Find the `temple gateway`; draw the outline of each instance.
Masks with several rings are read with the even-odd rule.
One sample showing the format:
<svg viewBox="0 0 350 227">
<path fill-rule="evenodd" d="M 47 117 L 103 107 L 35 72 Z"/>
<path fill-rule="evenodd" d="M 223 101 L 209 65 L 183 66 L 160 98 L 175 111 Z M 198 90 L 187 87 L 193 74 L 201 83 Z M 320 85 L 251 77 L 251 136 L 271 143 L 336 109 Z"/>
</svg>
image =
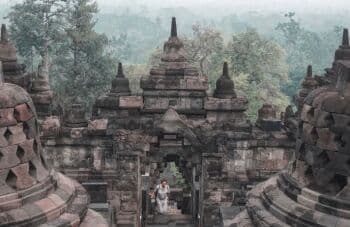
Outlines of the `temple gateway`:
<svg viewBox="0 0 350 227">
<path fill-rule="evenodd" d="M 120 62 L 109 92 L 97 98 L 93 106 L 92 116 L 88 118 L 84 103 L 77 97 L 70 106 L 61 111 L 53 106 L 53 93 L 50 87 L 44 59 L 35 75 L 26 72 L 25 67 L 17 62 L 16 49 L 8 38 L 5 24 L 1 28 L 0 57 L 2 64 L 0 76 L 0 226 L 87 226 L 142 227 L 181 226 L 188 227 L 313 226 L 350 226 L 350 189 L 347 181 L 350 171 L 350 49 L 347 29 L 344 29 L 343 42 L 335 54 L 334 62 L 324 75 L 313 75 L 311 65 L 307 70 L 302 86 L 296 97 L 297 112 L 290 106 L 278 117 L 273 103 L 265 103 L 258 112 L 257 122 L 251 122 L 246 116 L 248 101 L 242 93 L 236 91 L 227 63 L 223 62 L 223 69 L 212 95 L 208 93 L 208 77 L 199 73 L 186 59 L 184 46 L 177 34 L 176 19 L 172 18 L 170 38 L 164 44 L 163 52 L 158 65 L 153 66 L 148 75 L 141 76 L 140 85 L 143 94 L 133 94 Z M 168 212 L 162 215 L 154 209 L 151 193 L 162 178 L 167 179 L 170 186 Z M 169 169 L 177 169 L 177 179 L 169 175 Z"/>
</svg>

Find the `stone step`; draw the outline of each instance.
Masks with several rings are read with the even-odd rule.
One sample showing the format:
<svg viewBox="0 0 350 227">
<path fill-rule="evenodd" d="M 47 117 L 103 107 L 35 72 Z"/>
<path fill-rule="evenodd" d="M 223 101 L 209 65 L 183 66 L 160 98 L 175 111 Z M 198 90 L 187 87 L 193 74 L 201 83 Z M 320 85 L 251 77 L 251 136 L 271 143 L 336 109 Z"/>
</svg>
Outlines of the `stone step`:
<svg viewBox="0 0 350 227">
<path fill-rule="evenodd" d="M 192 217 L 191 215 L 177 214 L 171 214 L 163 215 L 157 214 L 159 215 L 154 215 L 154 217 L 153 218 L 148 220 L 148 225 L 151 226 L 165 225 L 168 226 L 174 225 L 175 226 L 187 226 L 187 225 L 191 226 L 193 222 Z"/>
<path fill-rule="evenodd" d="M 341 224 L 346 223 L 350 220 L 340 218 L 336 216 L 323 213 L 313 209 L 311 209 L 301 204 L 297 203 L 284 194 L 278 187 L 271 187 L 265 189 L 261 196 L 262 201 L 266 209 L 267 209 L 277 217 L 287 223 L 293 224 L 299 226 L 318 226 L 322 227 L 331 226 L 347 226 Z"/>
<path fill-rule="evenodd" d="M 171 223 L 167 224 L 151 224 L 145 226 L 147 227 L 195 227 L 194 224 L 182 224 L 174 223 Z"/>
<path fill-rule="evenodd" d="M 277 184 L 280 190 L 283 191 L 286 196 L 298 203 L 312 210 L 316 210 L 320 212 L 337 216 L 345 218 L 350 218 L 350 204 L 346 200 L 342 200 L 333 196 L 329 196 L 319 193 L 307 188 L 300 188 L 289 176 L 282 172 L 277 179 Z"/>
<path fill-rule="evenodd" d="M 252 222 L 256 227 L 275 226 L 284 227 L 288 227 L 290 226 L 284 223 L 279 219 L 274 216 L 271 212 L 266 209 L 260 198 L 256 197 L 254 198 L 250 198 L 247 203 L 246 206 L 249 217 L 253 220 Z"/>
<path fill-rule="evenodd" d="M 331 200 L 321 199 L 324 198 L 322 195 L 317 195 L 317 193 L 308 189 L 302 189 L 302 194 L 298 196 L 298 203 L 299 203 L 311 209 L 312 209 L 328 214 L 333 215 L 344 218 L 350 219 L 350 210 L 348 209 L 341 209 L 345 207 L 345 205 L 342 201 L 336 200 Z M 329 207 L 327 203 L 331 205 Z"/>
</svg>

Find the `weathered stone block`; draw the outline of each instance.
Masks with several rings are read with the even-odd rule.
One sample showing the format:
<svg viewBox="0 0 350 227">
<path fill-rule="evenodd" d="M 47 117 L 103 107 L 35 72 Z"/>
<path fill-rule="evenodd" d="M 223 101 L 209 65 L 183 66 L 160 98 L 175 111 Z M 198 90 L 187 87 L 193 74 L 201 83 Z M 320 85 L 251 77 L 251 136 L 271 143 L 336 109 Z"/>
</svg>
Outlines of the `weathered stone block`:
<svg viewBox="0 0 350 227">
<path fill-rule="evenodd" d="M 59 118 L 54 116 L 50 116 L 52 117 L 46 117 L 41 123 L 40 121 L 41 131 L 42 135 L 47 137 L 51 137 L 58 136 L 60 129 L 61 126 Z"/>
<path fill-rule="evenodd" d="M 20 162 L 19 158 L 16 154 L 16 153 L 18 146 L 16 145 L 12 145 L 14 146 L 9 146 L 1 148 L 0 149 L 1 158 L 0 159 L 0 170 L 3 169 L 5 169 L 13 167 L 19 164 Z"/>
<path fill-rule="evenodd" d="M 12 171 L 15 176 L 13 176 L 13 181 L 11 178 L 11 183 L 13 182 L 13 186 L 18 190 L 22 190 L 28 188 L 32 186 L 36 183 L 36 181 L 33 177 L 29 175 L 29 165 L 28 163 L 24 163 L 12 168 L 10 171 Z M 6 179 L 8 179 L 7 182 L 9 182 L 9 178 Z"/>
<path fill-rule="evenodd" d="M 248 106 L 248 102 L 246 98 L 244 97 L 239 97 L 232 99 L 222 99 L 211 97 L 207 97 L 209 98 L 204 99 L 204 109 L 208 110 L 223 111 L 243 111 L 247 110 Z"/>
<path fill-rule="evenodd" d="M 17 121 L 22 122 L 27 121 L 33 117 L 33 113 L 32 112 L 28 106 L 27 104 L 21 104 L 16 106 L 14 111 L 14 115 Z"/>
<path fill-rule="evenodd" d="M 303 130 L 302 137 L 305 142 L 311 145 L 312 145 L 316 144 L 318 137 L 318 135 L 315 127 L 310 124 L 306 123 L 304 123 L 303 126 Z"/>
<path fill-rule="evenodd" d="M 17 121 L 14 116 L 14 110 L 13 108 L 10 108 L 6 109 L 0 109 L 0 127 L 4 127 L 16 125 L 17 123 Z"/>
<path fill-rule="evenodd" d="M 119 97 L 119 107 L 122 108 L 127 108 L 125 109 L 134 108 L 140 108 L 140 110 L 143 106 L 143 97 L 141 96 L 123 96 Z"/>
<path fill-rule="evenodd" d="M 21 143 L 25 141 L 26 140 L 26 136 L 24 133 L 23 129 L 23 125 L 21 124 L 17 124 L 17 125 L 8 127 L 8 131 L 6 132 L 5 132 L 4 136 L 7 137 L 8 144 L 8 145 L 12 145 Z M 7 136 L 6 135 L 7 132 Z"/>
<path fill-rule="evenodd" d="M 317 140 L 317 146 L 322 149 L 333 151 L 337 151 L 338 143 L 336 140 L 337 136 L 337 135 L 330 131 L 329 128 L 316 128 L 317 133 L 319 138 Z"/>
</svg>

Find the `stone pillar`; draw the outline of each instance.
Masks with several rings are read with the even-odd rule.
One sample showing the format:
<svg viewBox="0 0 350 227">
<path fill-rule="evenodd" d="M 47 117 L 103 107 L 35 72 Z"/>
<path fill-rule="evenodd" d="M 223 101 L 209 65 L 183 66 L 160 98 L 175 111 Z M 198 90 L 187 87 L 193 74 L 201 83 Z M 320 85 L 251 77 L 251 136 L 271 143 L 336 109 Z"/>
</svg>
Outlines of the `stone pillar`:
<svg viewBox="0 0 350 227">
<path fill-rule="evenodd" d="M 202 165 L 201 194 L 202 200 L 201 199 L 200 222 L 200 227 L 217 227 L 221 226 L 220 209 L 220 204 L 223 191 L 223 183 L 222 179 L 223 175 L 223 158 L 222 154 L 206 153 L 202 155 Z"/>
<path fill-rule="evenodd" d="M 114 187 L 118 194 L 117 198 L 119 201 L 119 207 L 116 208 L 116 227 L 120 226 L 137 227 L 141 224 L 140 215 L 141 205 L 140 200 L 141 188 L 140 165 L 139 155 L 136 153 L 118 153 L 117 156 L 118 180 L 115 181 Z"/>
</svg>

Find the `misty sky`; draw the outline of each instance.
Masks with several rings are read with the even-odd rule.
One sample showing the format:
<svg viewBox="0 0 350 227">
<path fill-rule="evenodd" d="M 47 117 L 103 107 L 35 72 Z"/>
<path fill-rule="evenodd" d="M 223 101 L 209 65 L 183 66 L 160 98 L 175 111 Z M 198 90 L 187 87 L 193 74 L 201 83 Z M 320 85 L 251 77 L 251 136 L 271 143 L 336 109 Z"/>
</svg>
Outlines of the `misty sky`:
<svg viewBox="0 0 350 227">
<path fill-rule="evenodd" d="M 209 14 L 216 14 L 211 12 L 220 10 L 224 13 L 238 13 L 242 11 L 265 11 L 286 12 L 286 10 L 290 11 L 315 13 L 327 13 L 327 11 L 331 11 L 333 13 L 339 11 L 345 12 L 350 10 L 350 0 L 96 0 L 99 4 L 101 11 L 114 11 L 124 7 L 133 8 L 134 5 L 140 6 L 141 5 L 147 6 L 148 9 L 156 9 L 168 7 L 184 7 L 193 10 L 197 9 L 199 13 L 207 12 Z M 14 4 L 23 0 L 0 0 L 0 3 L 7 3 Z"/>
<path fill-rule="evenodd" d="M 350 10 L 350 0 L 97 0 L 101 7 L 103 8 L 107 7 L 116 8 L 121 5 L 127 5 L 132 8 L 132 4 L 144 5 L 151 9 L 153 8 L 174 7 L 186 7 L 186 8 L 202 10 L 207 9 L 219 9 L 227 11 L 235 11 L 242 10 L 247 11 L 254 10 L 261 11 L 265 10 L 272 11 L 279 11 L 292 10 L 305 12 L 306 11 L 322 12 L 323 13 L 328 10 L 335 11 L 341 11 Z"/>
</svg>

